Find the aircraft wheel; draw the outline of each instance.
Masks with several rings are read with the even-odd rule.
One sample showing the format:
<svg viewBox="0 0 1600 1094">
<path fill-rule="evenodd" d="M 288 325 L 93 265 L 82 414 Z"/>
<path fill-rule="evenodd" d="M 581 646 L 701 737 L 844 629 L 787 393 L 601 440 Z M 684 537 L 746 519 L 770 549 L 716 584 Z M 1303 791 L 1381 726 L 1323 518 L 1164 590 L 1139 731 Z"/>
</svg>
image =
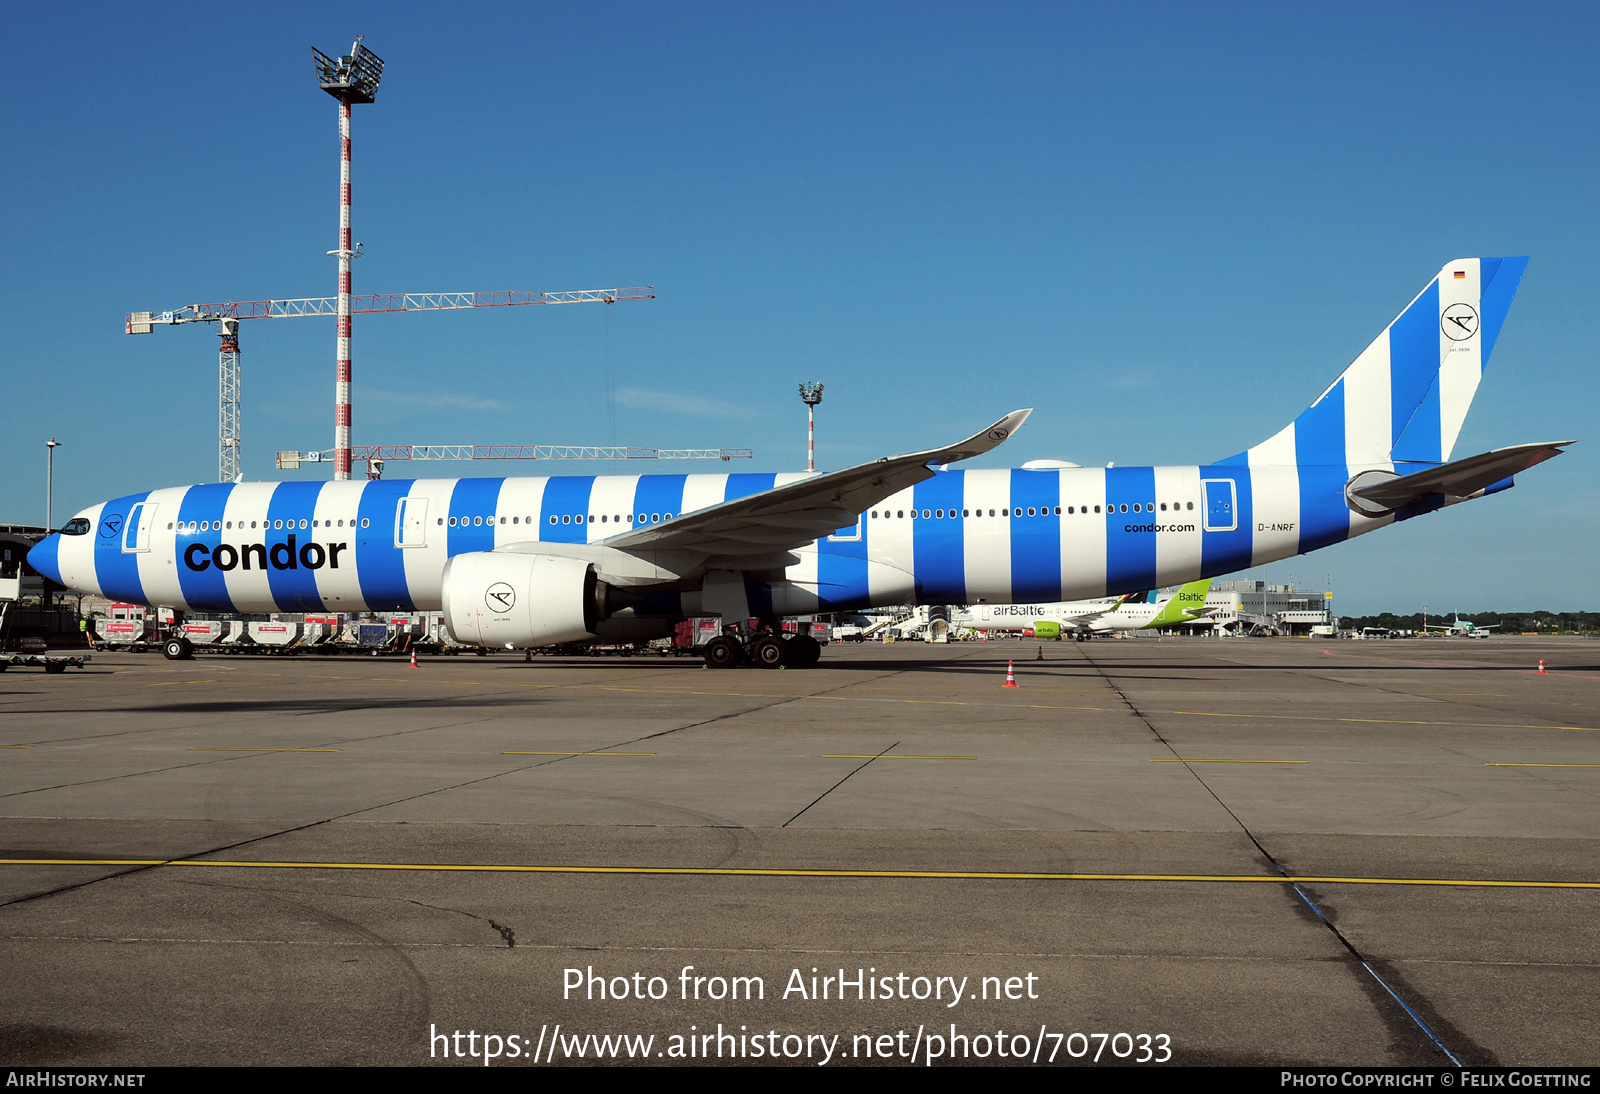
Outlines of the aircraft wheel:
<svg viewBox="0 0 1600 1094">
<path fill-rule="evenodd" d="M 790 663 L 798 667 L 808 667 L 816 664 L 820 659 L 822 652 L 821 643 L 813 637 L 806 635 L 800 635 L 790 640 Z"/>
<path fill-rule="evenodd" d="M 707 665 L 713 668 L 734 668 L 743 660 L 743 652 L 738 642 L 729 636 L 720 636 L 713 639 L 706 645 L 703 656 Z"/>
<path fill-rule="evenodd" d="M 184 641 L 179 638 L 173 638 L 166 641 L 162 648 L 163 656 L 169 660 L 185 659 L 187 655 Z"/>
<path fill-rule="evenodd" d="M 789 651 L 784 640 L 775 636 L 768 635 L 758 639 L 753 645 L 751 653 L 753 661 L 762 668 L 775 669 L 783 667 L 789 659 Z"/>
</svg>

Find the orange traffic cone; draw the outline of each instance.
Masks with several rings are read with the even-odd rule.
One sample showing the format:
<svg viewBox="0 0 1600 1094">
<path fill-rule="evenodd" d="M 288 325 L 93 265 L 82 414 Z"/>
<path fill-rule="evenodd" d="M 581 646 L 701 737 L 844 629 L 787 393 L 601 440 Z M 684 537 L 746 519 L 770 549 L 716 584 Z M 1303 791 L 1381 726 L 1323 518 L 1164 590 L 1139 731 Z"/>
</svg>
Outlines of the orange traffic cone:
<svg viewBox="0 0 1600 1094">
<path fill-rule="evenodd" d="M 1540 658 L 1538 667 L 1537 674 L 1547 674 L 1546 661 Z"/>
<path fill-rule="evenodd" d="M 1008 660 L 1008 668 L 1006 681 L 1003 685 L 1004 688 L 1017 688 L 1018 686 L 1015 680 L 1013 663 Z"/>
<path fill-rule="evenodd" d="M 1043 661 L 1044 658 L 1041 645 L 1038 649 L 1036 660 L 1039 661 Z"/>
<path fill-rule="evenodd" d="M 415 648 L 413 647 L 411 651 L 410 661 L 408 667 L 411 668 L 415 668 L 419 667 Z"/>
</svg>

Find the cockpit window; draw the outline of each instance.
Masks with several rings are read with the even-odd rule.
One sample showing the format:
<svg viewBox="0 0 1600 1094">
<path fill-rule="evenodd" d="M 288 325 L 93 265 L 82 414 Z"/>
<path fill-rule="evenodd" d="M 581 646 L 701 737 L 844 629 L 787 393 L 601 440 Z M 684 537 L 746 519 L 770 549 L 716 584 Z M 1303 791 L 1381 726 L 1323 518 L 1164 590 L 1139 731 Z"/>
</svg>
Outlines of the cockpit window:
<svg viewBox="0 0 1600 1094">
<path fill-rule="evenodd" d="M 91 529 L 91 522 L 86 518 L 78 517 L 67 522 L 61 529 L 61 534 L 74 536 L 87 534 Z"/>
</svg>

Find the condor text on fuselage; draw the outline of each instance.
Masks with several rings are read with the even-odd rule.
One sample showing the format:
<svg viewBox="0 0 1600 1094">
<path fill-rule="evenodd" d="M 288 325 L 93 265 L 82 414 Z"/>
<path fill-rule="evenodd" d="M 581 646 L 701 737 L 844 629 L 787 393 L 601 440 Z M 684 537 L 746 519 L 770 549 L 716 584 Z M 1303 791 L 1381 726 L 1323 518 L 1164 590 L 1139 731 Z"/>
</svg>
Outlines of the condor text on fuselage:
<svg viewBox="0 0 1600 1094">
<path fill-rule="evenodd" d="M 332 569 L 339 569 L 340 554 L 350 549 L 348 542 L 333 542 L 325 544 L 313 540 L 297 546 L 297 536 L 291 532 L 284 541 L 271 544 L 261 543 L 230 544 L 225 542 L 212 546 L 199 542 L 192 543 L 183 549 L 182 560 L 188 570 L 198 573 L 214 566 L 219 571 L 227 572 L 239 567 L 247 571 L 252 569 L 252 558 L 256 569 L 293 570 L 299 568 L 318 570 L 325 565 Z"/>
</svg>

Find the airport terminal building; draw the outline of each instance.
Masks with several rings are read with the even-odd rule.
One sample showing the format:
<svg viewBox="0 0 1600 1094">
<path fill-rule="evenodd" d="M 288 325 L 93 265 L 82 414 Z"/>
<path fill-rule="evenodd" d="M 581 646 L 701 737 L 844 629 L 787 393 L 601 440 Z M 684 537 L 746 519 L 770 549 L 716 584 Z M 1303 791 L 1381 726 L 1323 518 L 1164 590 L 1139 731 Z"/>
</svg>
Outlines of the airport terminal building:
<svg viewBox="0 0 1600 1094">
<path fill-rule="evenodd" d="M 1302 636 L 1311 635 L 1313 627 L 1326 626 L 1333 624 L 1331 591 L 1297 589 L 1290 585 L 1268 584 L 1262 581 L 1228 580 L 1214 581 L 1206 600 L 1215 628 L 1235 634 L 1268 633 Z"/>
</svg>

